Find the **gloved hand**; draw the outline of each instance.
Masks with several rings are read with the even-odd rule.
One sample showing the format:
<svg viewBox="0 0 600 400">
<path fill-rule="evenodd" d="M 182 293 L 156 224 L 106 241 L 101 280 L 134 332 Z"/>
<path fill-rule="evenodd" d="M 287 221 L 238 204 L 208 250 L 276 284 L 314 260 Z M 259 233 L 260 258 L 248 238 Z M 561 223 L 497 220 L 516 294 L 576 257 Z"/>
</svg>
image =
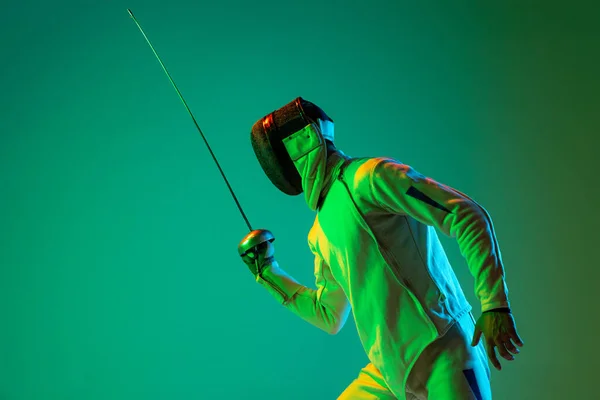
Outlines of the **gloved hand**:
<svg viewBox="0 0 600 400">
<path fill-rule="evenodd" d="M 238 246 L 238 251 L 243 261 L 249 268 L 252 273 L 255 277 L 261 273 L 266 263 L 274 261 L 274 247 L 273 243 L 274 239 L 272 233 L 266 230 L 254 230 L 244 237 Z"/>
<path fill-rule="evenodd" d="M 271 262 L 274 258 L 274 245 L 270 242 L 266 241 L 268 242 L 264 242 L 250 250 L 244 255 L 243 254 L 242 259 L 249 268 L 253 275 L 256 276 L 261 273 L 266 263 L 267 262 Z"/>
<path fill-rule="evenodd" d="M 517 332 L 514 319 L 510 311 L 492 310 L 482 313 L 476 324 L 475 331 L 472 342 L 472 346 L 476 346 L 479 342 L 482 335 L 484 336 L 486 351 L 491 362 L 497 370 L 501 370 L 501 365 L 496 355 L 495 348 L 497 348 L 500 355 L 510 361 L 514 361 L 514 356 L 510 353 L 517 354 L 520 352 L 516 345 L 520 347 L 523 346 L 523 342 Z"/>
</svg>

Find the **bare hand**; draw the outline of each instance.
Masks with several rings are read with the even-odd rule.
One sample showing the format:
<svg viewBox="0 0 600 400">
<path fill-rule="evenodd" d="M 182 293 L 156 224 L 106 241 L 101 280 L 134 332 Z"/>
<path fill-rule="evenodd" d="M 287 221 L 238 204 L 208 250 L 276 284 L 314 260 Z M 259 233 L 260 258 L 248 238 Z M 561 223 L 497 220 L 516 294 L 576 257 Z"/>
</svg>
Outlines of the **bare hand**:
<svg viewBox="0 0 600 400">
<path fill-rule="evenodd" d="M 494 367 L 498 370 L 502 369 L 501 365 L 496 355 L 495 349 L 497 348 L 499 354 L 507 360 L 511 361 L 515 360 L 513 354 L 517 354 L 521 351 L 514 345 L 521 347 L 524 343 L 517 333 L 514 318 L 510 312 L 496 311 L 489 311 L 483 313 L 477 321 L 471 346 L 476 346 L 479 342 L 483 334 L 484 337 L 486 350 L 489 358 Z"/>
</svg>

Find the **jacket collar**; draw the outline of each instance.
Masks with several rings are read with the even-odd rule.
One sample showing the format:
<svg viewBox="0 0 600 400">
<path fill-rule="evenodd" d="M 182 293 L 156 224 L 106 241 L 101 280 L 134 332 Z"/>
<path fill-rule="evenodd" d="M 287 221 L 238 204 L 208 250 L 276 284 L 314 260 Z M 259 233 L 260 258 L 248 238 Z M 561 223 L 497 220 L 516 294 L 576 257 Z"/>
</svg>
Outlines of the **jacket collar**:
<svg viewBox="0 0 600 400">
<path fill-rule="evenodd" d="M 318 210 L 320 209 L 323 202 L 325 198 L 328 193 L 331 186 L 340 173 L 340 170 L 345 161 L 351 158 L 345 154 L 340 150 L 336 149 L 335 152 L 328 155 L 326 167 L 326 175 L 324 183 L 320 193 L 320 197 L 318 206 Z"/>
</svg>

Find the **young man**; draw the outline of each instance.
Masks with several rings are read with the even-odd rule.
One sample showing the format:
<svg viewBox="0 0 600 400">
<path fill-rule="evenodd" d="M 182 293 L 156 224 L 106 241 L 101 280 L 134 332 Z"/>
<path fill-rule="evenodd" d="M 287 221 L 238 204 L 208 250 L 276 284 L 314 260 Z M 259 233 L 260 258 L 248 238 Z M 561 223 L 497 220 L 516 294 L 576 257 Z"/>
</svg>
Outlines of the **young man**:
<svg viewBox="0 0 600 400">
<path fill-rule="evenodd" d="M 238 248 L 258 283 L 265 287 L 281 304 L 305 320 L 331 334 L 339 332 L 352 310 L 361 342 L 370 361 L 338 399 L 432 399 L 436 400 L 491 399 L 490 374 L 487 357 L 497 369 L 501 369 L 496 352 L 509 361 L 523 344 L 517 333 L 510 309 L 501 256 L 490 217 L 484 209 L 466 195 L 422 175 L 409 166 L 389 158 L 350 158 L 334 146 L 334 122 L 315 104 L 298 98 L 254 123 L 251 136 L 253 148 L 262 167 L 273 184 L 288 195 L 304 194 L 307 205 L 318 214 L 308 237 L 309 246 L 315 257 L 316 290 L 306 287 L 285 272 L 274 258 L 273 237 L 269 231 L 253 231 L 243 239 Z M 468 303 L 437 236 L 436 229 L 456 239 L 475 281 L 475 292 L 481 304 L 482 315 L 476 323 Z"/>
</svg>

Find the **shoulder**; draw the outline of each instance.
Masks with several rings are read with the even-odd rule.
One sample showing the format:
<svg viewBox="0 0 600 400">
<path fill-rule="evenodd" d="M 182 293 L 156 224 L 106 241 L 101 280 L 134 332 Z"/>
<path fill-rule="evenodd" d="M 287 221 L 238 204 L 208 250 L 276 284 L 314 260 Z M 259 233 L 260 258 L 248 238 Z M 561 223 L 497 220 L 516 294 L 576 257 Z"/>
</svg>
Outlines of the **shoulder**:
<svg viewBox="0 0 600 400">
<path fill-rule="evenodd" d="M 394 158 L 386 157 L 370 157 L 368 158 L 360 158 L 352 159 L 347 169 L 347 174 L 352 177 L 352 181 L 356 184 L 363 183 L 371 184 L 374 180 L 394 176 L 410 174 L 411 170 L 411 167 Z"/>
</svg>

